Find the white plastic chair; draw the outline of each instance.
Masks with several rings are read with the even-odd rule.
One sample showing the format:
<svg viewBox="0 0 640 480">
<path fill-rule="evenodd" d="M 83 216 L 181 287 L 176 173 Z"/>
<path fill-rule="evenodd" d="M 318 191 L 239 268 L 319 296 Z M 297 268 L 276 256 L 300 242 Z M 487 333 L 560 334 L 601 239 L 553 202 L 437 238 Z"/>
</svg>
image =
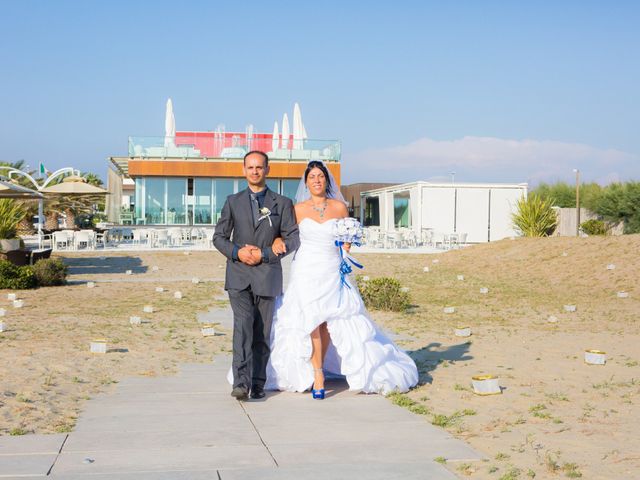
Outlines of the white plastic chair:
<svg viewBox="0 0 640 480">
<path fill-rule="evenodd" d="M 158 247 L 161 244 L 166 247 L 167 246 L 169 242 L 168 231 L 164 229 L 157 229 L 159 230 L 155 230 L 155 232 L 154 247 Z"/>
<path fill-rule="evenodd" d="M 182 238 L 183 240 L 182 229 L 180 228 L 174 228 L 176 227 L 168 229 L 168 233 L 169 243 L 174 246 L 181 246 L 183 243 Z"/>
<path fill-rule="evenodd" d="M 137 244 L 141 246 L 144 243 L 148 243 L 149 233 L 147 229 L 135 229 L 132 233 L 133 237 L 132 242 L 133 246 Z"/>
<path fill-rule="evenodd" d="M 68 249 L 72 248 L 73 239 L 73 235 L 70 236 L 67 231 L 57 231 L 52 234 L 53 241 L 52 242 L 52 246 L 53 250 Z"/>
<path fill-rule="evenodd" d="M 84 245 L 86 249 L 94 249 L 94 239 L 92 233 L 94 232 L 84 231 L 79 231 L 74 233 L 73 237 L 74 245 L 75 249 L 79 249 Z"/>
</svg>

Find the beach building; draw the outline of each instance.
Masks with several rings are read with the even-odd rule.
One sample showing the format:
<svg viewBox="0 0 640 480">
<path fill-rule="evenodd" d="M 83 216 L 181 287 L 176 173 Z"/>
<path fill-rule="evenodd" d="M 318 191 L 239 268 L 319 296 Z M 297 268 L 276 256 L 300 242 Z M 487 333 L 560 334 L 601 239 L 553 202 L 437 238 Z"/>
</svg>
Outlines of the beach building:
<svg viewBox="0 0 640 480">
<path fill-rule="evenodd" d="M 227 132 L 220 126 L 214 131 L 175 131 L 172 106 L 168 101 L 165 136 L 149 137 L 129 137 L 127 155 L 108 157 L 110 167 L 107 178 L 107 185 L 110 193 L 107 208 L 108 221 L 119 224 L 146 225 L 216 225 L 227 196 L 246 188 L 246 181 L 242 172 L 244 155 L 251 150 L 262 150 L 270 157 L 270 172 L 267 182 L 269 189 L 294 199 L 302 175 L 309 160 L 324 160 L 339 184 L 340 178 L 341 143 L 337 140 L 308 140 L 297 104 L 294 108 L 293 129 L 290 134 L 287 114 L 283 118 L 281 131 L 276 122 L 273 133 L 256 133 L 250 124 L 244 132 Z"/>
<path fill-rule="evenodd" d="M 434 244 L 454 236 L 463 243 L 483 243 L 517 235 L 511 221 L 511 214 L 516 211 L 516 203 L 519 198 L 527 195 L 528 184 L 524 183 L 514 184 L 460 183 L 434 183 L 420 181 L 364 191 L 361 194 L 359 217 L 363 225 L 387 232 L 401 230 L 413 231 L 417 240 L 429 238 Z"/>
</svg>

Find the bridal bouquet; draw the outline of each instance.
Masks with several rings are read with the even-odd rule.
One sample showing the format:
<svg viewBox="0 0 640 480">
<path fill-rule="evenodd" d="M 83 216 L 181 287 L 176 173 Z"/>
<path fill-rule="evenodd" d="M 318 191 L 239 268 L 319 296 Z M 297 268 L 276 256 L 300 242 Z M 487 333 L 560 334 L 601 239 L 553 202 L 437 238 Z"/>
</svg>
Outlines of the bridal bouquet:
<svg viewBox="0 0 640 480">
<path fill-rule="evenodd" d="M 363 231 L 360 222 L 354 218 L 349 217 L 340 219 L 334 223 L 333 232 L 336 246 L 340 248 L 341 262 L 339 270 L 340 271 L 341 287 L 344 287 L 351 288 L 346 279 L 348 275 L 352 273 L 352 269 L 347 260 L 356 267 L 362 269 L 362 265 L 355 261 L 349 254 L 344 252 L 342 246 L 346 243 L 360 246 L 363 235 Z M 340 291 L 340 296 L 338 304 L 341 304 L 342 289 Z"/>
<path fill-rule="evenodd" d="M 363 234 L 363 230 L 359 221 L 354 218 L 348 217 L 346 218 L 339 219 L 334 223 L 333 232 L 337 247 L 338 246 L 348 243 L 354 244 L 359 246 L 362 240 Z"/>
</svg>

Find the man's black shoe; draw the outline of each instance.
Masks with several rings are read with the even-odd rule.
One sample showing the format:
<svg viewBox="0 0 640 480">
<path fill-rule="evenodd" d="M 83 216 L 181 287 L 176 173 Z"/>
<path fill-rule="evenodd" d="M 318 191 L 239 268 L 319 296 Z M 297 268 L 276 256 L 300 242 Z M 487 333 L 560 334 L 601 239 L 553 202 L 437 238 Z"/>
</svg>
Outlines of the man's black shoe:
<svg viewBox="0 0 640 480">
<path fill-rule="evenodd" d="M 253 385 L 251 389 L 251 393 L 250 395 L 252 399 L 261 399 L 265 397 L 265 394 L 263 386 L 259 385 Z"/>
<path fill-rule="evenodd" d="M 248 395 L 248 391 L 246 387 L 245 387 L 241 385 L 236 387 L 235 386 L 232 390 L 231 395 L 232 396 L 238 400 L 246 400 Z"/>
</svg>

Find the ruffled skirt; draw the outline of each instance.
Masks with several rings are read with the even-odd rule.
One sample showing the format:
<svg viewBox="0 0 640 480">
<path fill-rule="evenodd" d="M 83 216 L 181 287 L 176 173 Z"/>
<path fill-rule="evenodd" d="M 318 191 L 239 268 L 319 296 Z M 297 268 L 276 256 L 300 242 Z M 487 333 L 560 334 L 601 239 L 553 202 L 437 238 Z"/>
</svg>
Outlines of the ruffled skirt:
<svg viewBox="0 0 640 480">
<path fill-rule="evenodd" d="M 331 341 L 323 367 L 328 372 L 345 376 L 350 390 L 371 393 L 388 393 L 394 391 L 405 392 L 418 383 L 418 373 L 414 361 L 391 341 L 374 323 L 370 318 L 354 282 L 348 281 L 346 286 L 341 283 L 339 272 L 340 258 L 336 248 L 322 255 L 301 248 L 292 263 L 291 277 L 285 295 L 278 300 L 272 331 L 270 360 L 267 369 L 266 389 L 301 392 L 312 388 L 314 375 L 310 359 L 313 351 L 310 334 L 320 325 L 326 321 Z"/>
</svg>

